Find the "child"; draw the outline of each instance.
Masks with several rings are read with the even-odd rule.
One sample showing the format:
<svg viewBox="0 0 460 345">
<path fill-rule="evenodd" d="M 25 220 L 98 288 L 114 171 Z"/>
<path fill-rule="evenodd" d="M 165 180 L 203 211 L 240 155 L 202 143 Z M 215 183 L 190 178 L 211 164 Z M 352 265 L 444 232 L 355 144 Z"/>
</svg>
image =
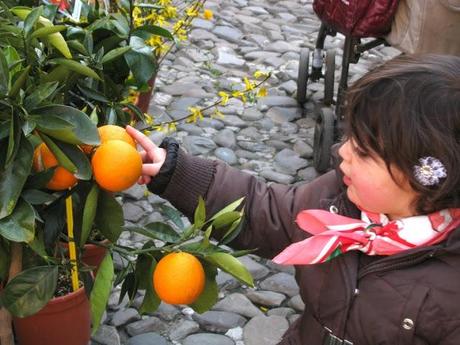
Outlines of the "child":
<svg viewBox="0 0 460 345">
<path fill-rule="evenodd" d="M 246 221 L 244 229 L 232 244 L 233 248 L 258 248 L 258 254 L 277 262 L 296 265 L 296 277 L 305 306 L 303 314 L 287 331 L 280 344 L 303 345 L 340 344 L 368 345 L 423 344 L 460 345 L 460 172 L 460 57 L 427 55 L 399 57 L 364 76 L 348 90 L 345 138 L 338 152 L 341 160 L 338 171 L 331 171 L 308 183 L 294 187 L 277 184 L 266 184 L 221 162 L 202 159 L 185 154 L 173 139 L 167 138 L 158 148 L 145 136 L 131 127 L 126 128 L 143 148 L 144 166 L 140 183 L 147 183 L 149 189 L 170 201 L 188 216 L 192 216 L 199 195 L 204 197 L 211 214 L 242 195 L 246 197 Z"/>
</svg>

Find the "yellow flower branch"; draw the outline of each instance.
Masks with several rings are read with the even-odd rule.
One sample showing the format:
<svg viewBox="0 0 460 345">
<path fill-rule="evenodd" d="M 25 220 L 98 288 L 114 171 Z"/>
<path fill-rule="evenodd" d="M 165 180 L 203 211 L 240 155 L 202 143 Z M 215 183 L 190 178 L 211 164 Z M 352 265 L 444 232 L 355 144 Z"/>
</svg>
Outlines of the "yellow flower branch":
<svg viewBox="0 0 460 345">
<path fill-rule="evenodd" d="M 267 94 L 267 90 L 261 86 L 270 78 L 271 74 L 257 71 L 254 75 L 256 77 L 264 76 L 264 79 L 258 82 L 249 81 L 249 79 L 245 77 L 244 82 L 246 86 L 245 90 L 241 91 L 234 91 L 230 93 L 222 91 L 218 93 L 220 99 L 212 104 L 202 108 L 196 107 L 190 107 L 188 114 L 178 119 L 163 122 L 155 124 L 152 115 L 146 114 L 146 122 L 149 126 L 142 130 L 147 133 L 152 130 L 161 131 L 175 131 L 178 123 L 184 121 L 188 123 L 195 123 L 199 120 L 204 119 L 205 115 L 202 113 L 210 109 L 215 108 L 214 112 L 208 117 L 213 118 L 221 118 L 224 116 L 217 107 L 220 105 L 225 106 L 230 99 L 237 98 L 245 102 L 247 101 L 247 96 L 257 90 L 259 90 L 255 97 L 262 97 Z"/>
</svg>

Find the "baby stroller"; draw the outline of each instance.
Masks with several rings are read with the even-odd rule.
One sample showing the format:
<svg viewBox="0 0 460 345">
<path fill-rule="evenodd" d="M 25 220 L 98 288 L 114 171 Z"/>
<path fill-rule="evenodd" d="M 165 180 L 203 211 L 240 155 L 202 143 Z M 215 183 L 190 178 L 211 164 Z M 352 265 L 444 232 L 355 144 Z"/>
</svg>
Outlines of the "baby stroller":
<svg viewBox="0 0 460 345">
<path fill-rule="evenodd" d="M 383 37 L 390 29 L 392 20 L 399 0 L 313 0 L 313 9 L 321 20 L 321 24 L 316 42 L 315 48 L 313 52 L 306 48 L 301 50 L 299 64 L 297 84 L 297 101 L 302 106 L 307 100 L 306 94 L 308 81 L 317 81 L 322 78 L 324 79 L 324 96 L 323 103 L 326 107 L 320 107 L 317 115 L 314 136 L 314 166 L 318 172 L 325 172 L 330 166 L 330 149 L 332 145 L 340 136 L 343 117 L 342 113 L 344 93 L 348 85 L 348 75 L 350 63 L 357 63 L 362 53 L 373 48 L 386 43 Z M 334 103 L 335 59 L 336 53 L 334 49 L 324 50 L 324 44 L 327 36 L 335 36 L 338 32 L 342 33 L 345 37 L 341 70 L 341 74 L 338 86 L 336 101 Z M 363 44 L 361 39 L 368 37 L 375 38 Z M 328 107 L 335 103 L 335 111 Z M 312 61 L 310 69 L 310 56 Z"/>
<path fill-rule="evenodd" d="M 347 88 L 349 63 L 357 63 L 363 52 L 383 44 L 392 46 L 406 53 L 424 53 L 428 52 L 460 55 L 460 0 L 347 0 L 314 0 L 313 7 L 322 22 L 318 34 L 315 50 L 311 53 L 308 48 L 301 51 L 299 65 L 297 85 L 297 100 L 302 106 L 306 100 L 307 80 L 316 81 L 324 77 L 324 95 L 323 104 L 327 107 L 320 107 L 317 114 L 314 137 L 314 165 L 317 171 L 323 172 L 330 168 L 330 149 L 333 143 L 339 139 L 342 130 L 344 94 Z M 324 51 L 324 42 L 328 35 L 335 36 L 338 31 L 345 35 L 341 73 L 335 102 L 334 101 L 335 50 Z M 335 107 L 334 111 L 328 106 L 335 103 Z M 312 67 L 308 65 L 312 56 Z M 370 38 L 363 43 L 363 38 Z M 442 31 L 442 35 L 436 34 Z"/>
</svg>

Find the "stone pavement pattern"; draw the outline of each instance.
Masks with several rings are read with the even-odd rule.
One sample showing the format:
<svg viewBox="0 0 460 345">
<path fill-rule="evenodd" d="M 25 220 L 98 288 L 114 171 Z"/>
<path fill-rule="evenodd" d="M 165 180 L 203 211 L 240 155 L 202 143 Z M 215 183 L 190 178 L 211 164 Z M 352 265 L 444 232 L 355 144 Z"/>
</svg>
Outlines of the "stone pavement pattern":
<svg viewBox="0 0 460 345">
<path fill-rule="evenodd" d="M 214 12 L 213 21 L 195 19 L 189 42 L 167 58 L 162 65 L 149 111 L 157 120 L 178 118 L 186 114 L 188 107 L 209 105 L 219 90 L 230 90 L 234 83 L 241 83 L 243 76 L 251 77 L 256 70 L 273 71 L 267 85 L 269 95 L 254 104 L 245 104 L 238 100 L 231 100 L 227 106 L 220 109 L 226 116 L 222 119 L 206 119 L 196 124 L 181 124 L 173 134 L 187 151 L 195 155 L 222 160 L 264 180 L 290 184 L 313 179 L 317 174 L 312 165 L 314 121 L 314 104 L 321 101 L 323 94 L 323 82 L 308 83 L 309 102 L 303 108 L 299 108 L 295 99 L 299 52 L 302 47 L 314 48 L 320 22 L 313 12 L 310 0 L 216 0 L 207 2 L 206 7 Z M 130 306 L 126 300 L 118 305 L 119 287 L 115 288 L 110 299 L 104 323 L 90 343 L 94 345 L 154 345 L 174 344 L 193 345 L 267 345 L 276 344 L 288 327 L 299 315 L 304 306 L 299 296 L 292 267 L 281 267 L 258 257 L 250 255 L 240 258 L 255 278 L 256 289 L 243 286 L 225 272 L 218 273 L 219 301 L 212 310 L 200 315 L 185 306 L 173 306 L 162 303 L 158 311 L 151 315 L 140 316 L 137 310 L 142 295 Z M 165 220 L 157 207 L 166 201 L 152 194 L 146 196 L 144 187 L 136 185 L 123 194 L 123 206 L 127 223 L 133 225 Z M 381 46 L 364 54 L 358 64 L 350 65 L 349 81 L 353 81 L 374 66 L 398 54 L 394 48 Z M 326 41 L 326 48 L 337 48 L 336 65 L 340 69 L 343 37 L 339 35 Z M 124 232 L 119 242 L 141 247 L 145 239 L 140 235 Z M 150 136 L 156 143 L 160 143 L 165 134 L 155 132 Z M 336 71 L 336 84 L 340 74 Z"/>
</svg>

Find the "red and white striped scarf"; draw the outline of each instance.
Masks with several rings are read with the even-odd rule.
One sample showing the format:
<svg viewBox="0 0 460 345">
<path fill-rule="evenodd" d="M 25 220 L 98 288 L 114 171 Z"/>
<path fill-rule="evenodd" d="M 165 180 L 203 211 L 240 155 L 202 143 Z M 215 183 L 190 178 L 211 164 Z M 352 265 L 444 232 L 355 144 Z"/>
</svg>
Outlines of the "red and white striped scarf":
<svg viewBox="0 0 460 345">
<path fill-rule="evenodd" d="M 410 217 L 391 221 L 385 215 L 362 211 L 360 220 L 339 215 L 323 210 L 304 210 L 297 215 L 296 222 L 301 229 L 313 235 L 305 240 L 291 244 L 273 259 L 275 263 L 288 265 L 295 264 L 312 264 L 325 262 L 336 256 L 352 250 L 359 250 L 369 255 L 391 255 L 399 252 L 417 247 L 432 245 L 438 243 L 447 237 L 450 232 L 460 225 L 460 208 L 447 209 L 427 215 Z"/>
</svg>

